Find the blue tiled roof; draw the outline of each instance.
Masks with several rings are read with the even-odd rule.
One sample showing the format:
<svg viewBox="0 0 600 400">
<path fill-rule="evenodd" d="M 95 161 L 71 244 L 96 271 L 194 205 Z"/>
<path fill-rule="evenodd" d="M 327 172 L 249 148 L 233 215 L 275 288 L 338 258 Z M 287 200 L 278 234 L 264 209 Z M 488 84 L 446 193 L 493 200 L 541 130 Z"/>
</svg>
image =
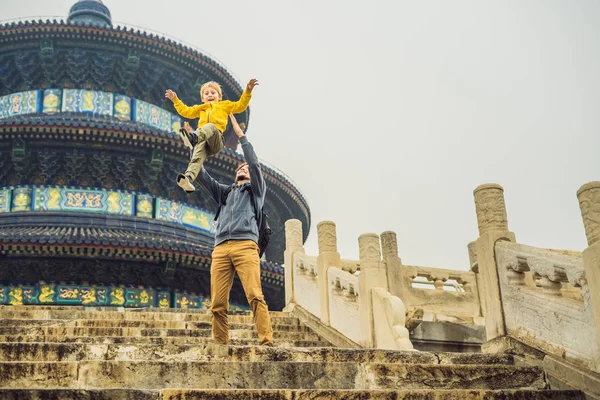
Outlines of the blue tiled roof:
<svg viewBox="0 0 600 400">
<path fill-rule="evenodd" d="M 0 232 L 0 247 L 5 253 L 7 245 L 57 246 L 69 249 L 70 248 L 83 247 L 88 249 L 96 247 L 112 248 L 113 253 L 125 250 L 150 251 L 177 253 L 182 256 L 199 257 L 209 259 L 212 251 L 212 246 L 200 245 L 197 240 L 178 238 L 140 229 L 131 229 L 100 227 L 64 226 L 48 226 L 32 225 L 26 226 L 20 224 L 11 226 L 3 226 Z M 271 278 L 278 276 L 278 280 L 283 280 L 284 268 L 276 263 L 261 261 L 261 267 L 262 273 L 268 272 L 272 273 Z"/>
</svg>

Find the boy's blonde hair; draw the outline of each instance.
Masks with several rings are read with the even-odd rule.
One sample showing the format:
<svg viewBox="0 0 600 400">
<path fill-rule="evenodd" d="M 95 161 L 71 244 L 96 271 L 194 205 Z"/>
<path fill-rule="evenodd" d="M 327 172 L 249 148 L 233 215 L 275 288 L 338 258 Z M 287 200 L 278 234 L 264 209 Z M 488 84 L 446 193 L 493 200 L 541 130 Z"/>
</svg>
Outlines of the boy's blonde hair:
<svg viewBox="0 0 600 400">
<path fill-rule="evenodd" d="M 216 90 L 219 96 L 219 100 L 222 100 L 223 96 L 222 93 L 222 89 L 220 85 L 217 82 L 213 81 L 208 81 L 201 86 L 200 91 L 200 97 L 202 100 L 204 90 L 208 87 L 211 87 Z"/>
</svg>

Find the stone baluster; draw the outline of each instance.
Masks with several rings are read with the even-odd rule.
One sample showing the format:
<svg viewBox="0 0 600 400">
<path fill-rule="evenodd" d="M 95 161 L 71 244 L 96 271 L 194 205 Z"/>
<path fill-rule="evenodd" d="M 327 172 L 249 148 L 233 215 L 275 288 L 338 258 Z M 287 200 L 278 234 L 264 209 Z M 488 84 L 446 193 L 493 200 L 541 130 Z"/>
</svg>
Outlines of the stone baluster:
<svg viewBox="0 0 600 400">
<path fill-rule="evenodd" d="M 284 253 L 285 291 L 286 310 L 288 306 L 292 308 L 295 303 L 294 288 L 294 254 L 299 252 L 304 254 L 302 228 L 302 224 L 300 220 L 294 219 L 290 219 L 285 222 L 286 249 Z"/>
<path fill-rule="evenodd" d="M 410 289 L 412 280 L 408 278 L 406 268 L 402 263 L 398 253 L 398 249 L 396 233 L 389 231 L 381 233 L 381 239 L 382 253 L 387 275 L 389 291 L 391 294 L 398 297 L 404 301 L 406 301 L 406 290 Z"/>
<path fill-rule="evenodd" d="M 372 298 L 372 289 L 378 287 L 384 288 L 387 292 L 388 290 L 386 271 L 381 259 L 379 238 L 377 234 L 371 233 L 367 233 L 359 236 L 359 255 L 361 271 L 358 277 L 359 283 L 359 289 L 358 297 L 361 331 L 361 341 L 360 345 L 364 347 L 374 347 L 375 343 Z"/>
<path fill-rule="evenodd" d="M 584 269 L 590 295 L 596 327 L 598 345 L 600 346 L 600 181 L 586 183 L 578 190 L 577 194 L 588 244 L 588 247 L 583 251 Z M 600 369 L 600 360 L 598 366 Z"/>
<path fill-rule="evenodd" d="M 329 304 L 328 277 L 328 269 L 333 266 L 341 267 L 341 258 L 337 248 L 337 243 L 336 226 L 334 222 L 328 221 L 322 221 L 317 225 L 319 254 L 317 258 L 318 274 L 317 282 L 320 299 L 320 306 L 321 322 L 326 325 L 330 325 Z"/>
<path fill-rule="evenodd" d="M 479 267 L 477 257 L 476 247 L 476 243 L 477 242 L 473 241 L 467 244 L 468 250 L 470 269 L 475 275 L 477 290 L 480 306 L 480 313 L 481 317 L 485 317 L 486 310 L 485 299 L 485 295 L 482 291 L 482 286 L 481 277 L 479 273 Z"/>
<path fill-rule="evenodd" d="M 441 271 L 436 271 L 434 272 L 433 272 L 427 276 L 428 280 L 433 282 L 433 284 L 436 290 L 443 291 L 444 289 L 444 284 L 449 278 L 449 274 L 445 273 L 441 273 Z"/>
<path fill-rule="evenodd" d="M 505 240 L 516 242 L 515 235 L 509 230 L 502 186 L 495 184 L 485 184 L 478 187 L 473 191 L 475 202 L 479 232 L 480 236 L 475 242 L 476 256 L 479 276 L 481 303 L 484 308 L 484 313 L 486 325 L 486 335 L 488 341 L 505 335 L 505 329 L 498 274 L 495 257 L 495 243 L 499 240 Z"/>
<path fill-rule="evenodd" d="M 530 270 L 526 259 L 515 257 L 514 259 L 507 263 L 507 270 L 506 274 L 507 274 L 508 283 L 512 285 L 526 285 L 526 277 L 525 272 L 531 271 Z"/>
</svg>

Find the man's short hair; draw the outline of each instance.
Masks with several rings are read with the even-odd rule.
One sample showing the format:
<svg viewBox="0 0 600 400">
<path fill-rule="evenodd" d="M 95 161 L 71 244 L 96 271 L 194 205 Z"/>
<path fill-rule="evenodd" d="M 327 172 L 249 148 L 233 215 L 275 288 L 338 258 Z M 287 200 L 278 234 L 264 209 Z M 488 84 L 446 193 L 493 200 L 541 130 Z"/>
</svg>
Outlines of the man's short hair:
<svg viewBox="0 0 600 400">
<path fill-rule="evenodd" d="M 248 165 L 248 163 L 247 162 L 243 162 L 239 164 L 236 169 L 235 171 L 236 175 L 238 171 L 243 167 Z"/>
</svg>

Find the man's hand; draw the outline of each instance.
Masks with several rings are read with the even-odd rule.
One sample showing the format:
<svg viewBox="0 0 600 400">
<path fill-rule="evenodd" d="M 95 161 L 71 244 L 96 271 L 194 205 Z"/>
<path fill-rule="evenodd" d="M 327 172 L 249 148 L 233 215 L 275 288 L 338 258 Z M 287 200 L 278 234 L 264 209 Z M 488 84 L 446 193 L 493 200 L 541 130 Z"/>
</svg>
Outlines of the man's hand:
<svg viewBox="0 0 600 400">
<path fill-rule="evenodd" d="M 193 130 L 190 125 L 186 120 L 184 123 L 184 128 L 185 128 L 187 132 L 192 133 L 193 131 Z"/>
<path fill-rule="evenodd" d="M 234 132 L 238 138 L 245 136 L 243 131 L 237 122 L 237 121 L 234 116 L 233 113 L 230 113 L 229 116 L 232 123 L 232 125 Z"/>
<path fill-rule="evenodd" d="M 247 87 L 247 91 L 251 93 L 255 86 L 259 84 L 257 80 L 258 79 L 252 79 L 248 82 Z"/>
<path fill-rule="evenodd" d="M 165 97 L 173 101 L 177 98 L 177 93 L 169 89 L 167 89 L 165 93 Z"/>
</svg>

